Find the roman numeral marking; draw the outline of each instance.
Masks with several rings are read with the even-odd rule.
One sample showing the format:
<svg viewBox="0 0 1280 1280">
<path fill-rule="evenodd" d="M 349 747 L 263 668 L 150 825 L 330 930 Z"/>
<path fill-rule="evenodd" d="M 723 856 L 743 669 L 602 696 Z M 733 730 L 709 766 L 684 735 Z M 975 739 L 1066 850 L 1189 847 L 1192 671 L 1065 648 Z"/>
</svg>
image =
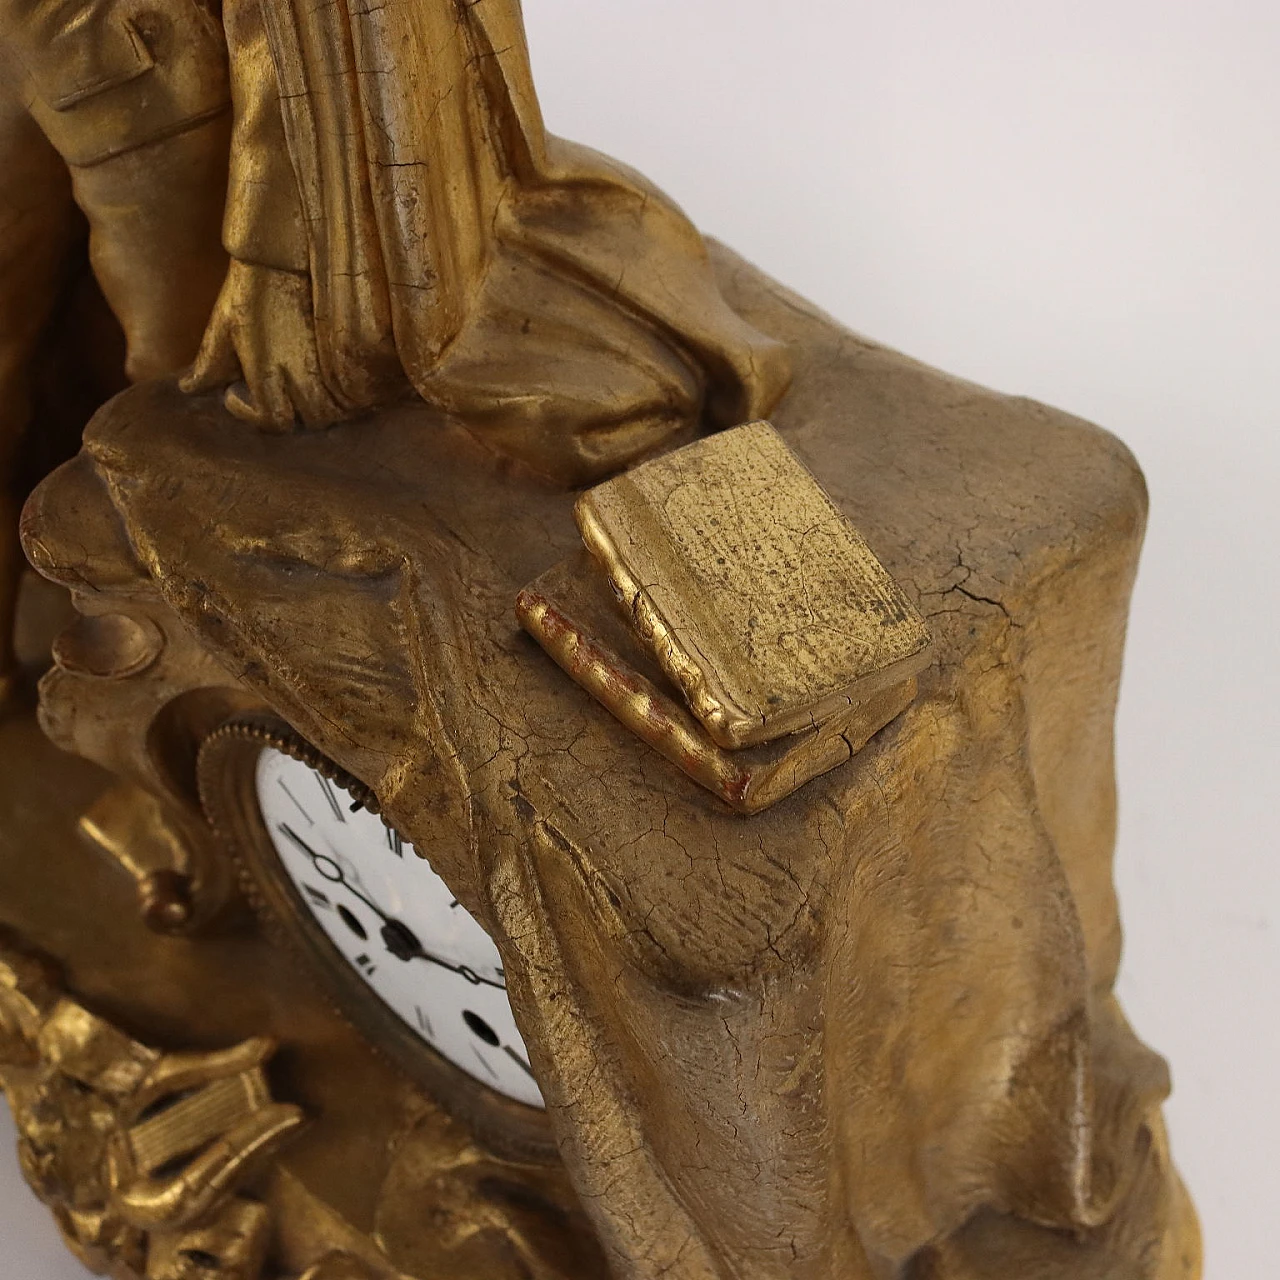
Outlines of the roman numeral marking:
<svg viewBox="0 0 1280 1280">
<path fill-rule="evenodd" d="M 326 909 L 332 909 L 332 904 L 328 896 L 320 890 L 310 885 L 304 883 L 302 887 L 314 906 Z"/>
<path fill-rule="evenodd" d="M 334 785 L 328 778 L 316 773 L 314 775 L 336 820 L 345 824 L 346 819 L 338 799 Z"/>
<path fill-rule="evenodd" d="M 277 778 L 277 784 L 290 800 L 309 824 L 314 826 L 314 820 L 299 801 L 289 788 L 283 779 Z"/>
<path fill-rule="evenodd" d="M 403 840 L 400 834 L 392 828 L 387 827 L 387 840 L 389 849 L 397 856 L 403 858 L 404 856 L 403 847 Z"/>
<path fill-rule="evenodd" d="M 505 1054 L 514 1062 L 532 1079 L 536 1079 L 530 1065 L 521 1054 L 520 1054 L 510 1046 L 503 1046 Z"/>
<path fill-rule="evenodd" d="M 472 1044 L 472 1050 L 477 1059 L 489 1075 L 497 1082 L 498 1077 L 492 1066 L 484 1056 Z"/>
<path fill-rule="evenodd" d="M 430 1019 L 420 1006 L 415 1006 L 416 1019 L 420 1029 L 429 1037 L 434 1038 L 434 1031 Z"/>
</svg>

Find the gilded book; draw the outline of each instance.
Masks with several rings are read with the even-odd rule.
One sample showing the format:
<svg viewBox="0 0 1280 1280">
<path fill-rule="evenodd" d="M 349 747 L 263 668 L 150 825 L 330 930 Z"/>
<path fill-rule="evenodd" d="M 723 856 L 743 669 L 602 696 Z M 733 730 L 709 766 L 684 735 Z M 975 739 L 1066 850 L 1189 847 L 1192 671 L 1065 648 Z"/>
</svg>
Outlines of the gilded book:
<svg viewBox="0 0 1280 1280">
<path fill-rule="evenodd" d="M 585 544 L 604 570 L 641 640 L 715 743 L 729 751 L 760 744 L 816 726 L 902 686 L 926 666 L 931 638 L 924 620 L 865 542 L 771 425 L 760 421 L 708 437 L 595 487 L 581 497 L 575 512 Z"/>
<path fill-rule="evenodd" d="M 578 558 L 561 562 L 520 592 L 515 609 L 522 624 L 564 671 L 643 741 L 735 810 L 749 814 L 768 808 L 818 776 L 849 760 L 870 738 L 909 706 L 916 696 L 916 679 L 902 681 L 814 726 L 775 741 L 732 751 L 715 743 L 702 724 L 693 717 L 613 599 L 605 575 L 584 551 Z"/>
</svg>

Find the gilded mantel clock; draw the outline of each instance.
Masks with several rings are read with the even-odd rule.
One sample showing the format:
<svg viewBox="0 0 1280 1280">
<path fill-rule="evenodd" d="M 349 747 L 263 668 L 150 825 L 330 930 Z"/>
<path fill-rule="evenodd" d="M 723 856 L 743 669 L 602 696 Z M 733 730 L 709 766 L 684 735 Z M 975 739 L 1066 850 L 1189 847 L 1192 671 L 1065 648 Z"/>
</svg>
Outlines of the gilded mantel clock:
<svg viewBox="0 0 1280 1280">
<path fill-rule="evenodd" d="M 5 499 L 45 594 L 0 562 L 0 634 L 18 613 L 18 648 L 0 647 L 0 1083 L 16 1115 L 23 1172 L 79 1258 L 113 1280 L 629 1280 L 1196 1280 L 1201 1262 L 1195 1214 L 1173 1167 L 1162 1119 L 1168 1069 L 1132 1032 L 1114 995 L 1120 932 L 1110 873 L 1115 811 L 1112 720 L 1147 496 L 1136 462 L 1112 436 L 1069 415 L 963 383 L 852 334 L 693 228 L 673 203 L 634 172 L 545 132 L 516 0 L 157 1 L 141 9 L 74 0 L 0 21 L 0 223 L 15 228 L 0 263 L 0 451 Z M 62 421 L 80 447 L 27 493 L 16 442 Z M 38 727 L 18 695 L 40 668 Z"/>
<path fill-rule="evenodd" d="M 198 776 L 204 812 L 241 869 L 243 887 L 269 931 L 292 947 L 346 1018 L 453 1112 L 461 1115 L 496 1149 L 515 1156 L 547 1156 L 553 1149 L 538 1086 L 510 1005 L 501 958 L 491 938 L 430 866 L 430 850 L 417 850 L 379 816 L 372 791 L 326 759 L 282 722 L 234 718 L 206 738 L 199 751 Z"/>
</svg>

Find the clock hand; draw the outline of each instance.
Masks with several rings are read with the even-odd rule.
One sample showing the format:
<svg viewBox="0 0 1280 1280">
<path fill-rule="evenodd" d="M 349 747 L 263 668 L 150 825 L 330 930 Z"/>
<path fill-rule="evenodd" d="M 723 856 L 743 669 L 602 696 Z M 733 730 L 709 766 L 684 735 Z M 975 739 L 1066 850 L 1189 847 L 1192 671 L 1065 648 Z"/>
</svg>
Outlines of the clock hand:
<svg viewBox="0 0 1280 1280">
<path fill-rule="evenodd" d="M 466 965 L 456 965 L 426 951 L 412 930 L 401 921 L 390 916 L 365 894 L 348 876 L 345 870 L 335 858 L 317 852 L 286 823 L 281 823 L 278 828 L 309 858 L 318 874 L 328 882 L 342 886 L 372 910 L 383 922 L 381 933 L 382 940 L 391 954 L 402 961 L 422 959 L 461 976 L 472 985 L 485 985 L 505 991 L 505 983 L 484 977 Z"/>
<path fill-rule="evenodd" d="M 482 976 L 465 964 L 454 964 L 427 951 L 408 927 L 399 921 L 391 921 L 383 928 L 383 939 L 394 956 L 402 960 L 421 959 L 461 976 L 472 985 L 484 985 L 506 992 L 505 983 Z"/>
<path fill-rule="evenodd" d="M 516 1050 L 509 1045 L 502 1046 L 506 1055 L 532 1079 L 536 1081 L 536 1077 L 528 1061 Z"/>
<path fill-rule="evenodd" d="M 346 889 L 377 915 L 386 924 L 394 923 L 391 917 L 363 892 L 347 875 L 344 869 L 336 859 L 328 855 L 318 853 L 287 824 L 282 823 L 278 826 L 282 833 L 309 857 L 317 873 L 323 878 Z"/>
<path fill-rule="evenodd" d="M 449 968 L 474 985 L 486 985 L 505 992 L 506 987 L 504 982 L 483 977 L 465 965 L 455 966 L 445 964 L 445 968 Z M 433 957 L 423 956 L 439 965 L 445 963 Z"/>
</svg>

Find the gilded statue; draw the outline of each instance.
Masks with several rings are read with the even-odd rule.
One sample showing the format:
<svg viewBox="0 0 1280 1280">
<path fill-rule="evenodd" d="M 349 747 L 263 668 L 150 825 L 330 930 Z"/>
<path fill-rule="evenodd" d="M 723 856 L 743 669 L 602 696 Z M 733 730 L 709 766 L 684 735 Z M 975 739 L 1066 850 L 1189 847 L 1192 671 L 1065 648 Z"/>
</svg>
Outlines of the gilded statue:
<svg viewBox="0 0 1280 1280">
<path fill-rule="evenodd" d="M 98 0 L 63 5 L 16 0 L 0 7 L 0 352 L 0 524 L 14 531 L 22 495 L 24 436 L 49 429 L 50 397 L 39 376 L 43 358 L 72 367 L 69 377 L 89 380 L 87 409 L 128 377 L 137 380 L 178 372 L 193 360 L 227 269 L 220 238 L 231 141 L 226 50 L 213 7 L 177 0 L 134 6 Z M 22 556 L 11 533 L 6 535 L 0 574 L 0 678 L 9 688 L 17 677 L 11 640 Z M 105 320 L 82 302 L 87 285 L 110 305 Z"/>
<path fill-rule="evenodd" d="M 4 158 L 0 384 L 7 469 L 32 416 L 31 368 L 88 226 L 88 263 L 126 339 L 124 372 L 133 381 L 186 370 L 185 387 L 220 389 L 231 413 L 266 430 L 322 426 L 413 394 L 472 423 L 500 449 L 568 481 L 602 474 L 706 418 L 724 426 L 768 413 L 788 379 L 785 354 L 723 304 L 698 233 L 664 195 L 623 165 L 546 133 L 532 84 L 518 0 L 441 0 L 371 7 L 234 0 L 220 7 L 189 0 L 28 4 L 13 0 L 0 15 L 8 73 L 0 103 L 0 155 Z M 0 583 L 0 632 L 10 633 L 19 560 L 13 544 Z M 16 524 L 12 478 L 0 521 Z"/>
<path fill-rule="evenodd" d="M 27 954 L 0 937 L 0 1080 L 20 1131 L 20 1163 L 31 1188 L 49 1205 L 70 1248 L 89 1268 L 123 1280 L 187 1280 L 216 1275 L 217 1280 L 258 1280 L 267 1250 L 269 1220 L 264 1206 L 235 1194 L 303 1120 L 298 1108 L 272 1102 L 262 1068 L 274 1047 L 267 1041 L 248 1042 L 220 1054 L 163 1054 L 142 1045 L 61 994 L 56 971 L 43 958 Z"/>
<path fill-rule="evenodd" d="M 40 725 L 53 746 L 98 766 L 66 819 L 124 870 L 140 911 L 98 912 L 78 883 L 115 893 L 83 847 L 48 837 L 43 863 L 0 841 L 0 920 L 29 933 L 136 1020 L 134 1040 L 7 950 L 0 958 L 3 1081 L 22 1118 L 30 1172 L 82 1256 L 127 1276 L 178 1276 L 225 1245 L 230 1275 L 340 1280 L 659 1280 L 1196 1280 L 1201 1260 L 1195 1213 L 1172 1164 L 1161 1114 L 1169 1070 L 1132 1032 L 1114 995 L 1121 934 L 1111 877 L 1115 806 L 1112 730 L 1127 607 L 1147 512 L 1141 472 L 1121 443 L 1069 415 L 950 378 L 847 331 L 695 229 L 669 198 L 619 163 L 547 134 L 534 91 L 518 1 L 68 0 L 34 7 L 5 0 L 1 202 L 15 233 L 0 244 L 8 525 L 27 476 L 13 459 L 40 424 L 37 356 L 92 349 L 103 366 L 80 450 L 34 487 L 20 521 L 28 559 L 75 602 L 40 686 Z M 128 1145 L 173 1082 L 193 1124 L 210 1089 L 234 1093 L 230 1138 L 203 1151 Z M 55 323 L 76 288 L 98 326 Z M 203 1050 L 191 1056 L 146 1047 L 177 1029 Z M 16 597 L 16 559 L 0 582 L 5 628 Z"/>
</svg>

